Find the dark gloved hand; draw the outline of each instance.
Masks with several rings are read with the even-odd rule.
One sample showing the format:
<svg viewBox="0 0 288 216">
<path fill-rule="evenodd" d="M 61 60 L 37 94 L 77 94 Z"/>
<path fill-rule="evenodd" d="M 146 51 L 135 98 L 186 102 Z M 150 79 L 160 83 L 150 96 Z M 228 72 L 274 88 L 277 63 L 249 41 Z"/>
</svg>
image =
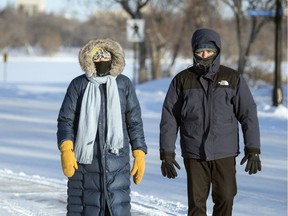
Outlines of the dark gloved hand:
<svg viewBox="0 0 288 216">
<path fill-rule="evenodd" d="M 177 173 L 174 166 L 176 166 L 179 170 L 181 169 L 179 165 L 175 159 L 175 155 L 177 155 L 173 152 L 161 152 L 160 154 L 160 158 L 162 161 L 161 168 L 162 174 L 165 178 L 166 175 L 169 179 L 171 178 L 175 179 L 173 178 L 177 177 Z"/>
<path fill-rule="evenodd" d="M 260 151 L 259 149 L 247 148 L 245 148 L 245 155 L 242 160 L 241 159 L 240 165 L 242 165 L 248 160 L 247 164 L 246 165 L 245 171 L 248 172 L 249 172 L 250 176 L 251 174 L 255 174 L 258 172 L 256 171 L 261 171 L 261 162 L 259 157 Z"/>
</svg>

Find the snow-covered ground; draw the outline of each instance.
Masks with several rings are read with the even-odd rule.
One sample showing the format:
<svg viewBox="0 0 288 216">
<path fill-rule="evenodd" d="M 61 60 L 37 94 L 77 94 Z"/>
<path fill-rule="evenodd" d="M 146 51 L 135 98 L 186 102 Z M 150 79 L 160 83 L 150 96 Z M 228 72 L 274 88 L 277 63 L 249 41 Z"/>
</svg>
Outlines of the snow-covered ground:
<svg viewBox="0 0 288 216">
<path fill-rule="evenodd" d="M 65 215 L 66 209 L 66 180 L 61 170 L 60 157 L 56 142 L 56 121 L 59 109 L 67 87 L 71 79 L 82 73 L 77 61 L 77 57 L 68 57 L 59 56 L 55 58 L 25 57 L 10 57 L 6 65 L 0 64 L 0 198 L 0 216 L 56 216 Z M 257 103 L 261 132 L 262 155 L 261 153 L 262 171 L 251 176 L 244 172 L 245 167 L 239 165 L 243 152 L 237 159 L 237 174 L 238 192 L 234 204 L 234 215 L 241 216 L 253 215 L 258 216 L 287 216 L 287 210 L 287 86 L 283 86 L 284 98 L 284 103 L 276 109 L 271 106 L 271 101 L 272 86 L 265 85 L 255 89 L 251 89 Z M 140 185 L 131 185 L 132 215 L 163 216 L 169 215 L 184 216 L 187 211 L 186 176 L 182 159 L 180 155 L 179 144 L 177 148 L 177 160 L 181 167 L 177 178 L 173 180 L 162 177 L 160 169 L 159 150 L 159 124 L 162 105 L 171 77 L 135 86 L 141 104 L 146 140 L 149 150 L 146 160 L 147 164 L 145 175 Z M 134 63 L 128 56 L 124 73 L 132 79 Z M 207 204 L 208 214 L 211 216 L 213 204 L 210 197 Z M 179 62 L 182 67 L 187 63 Z M 241 140 L 241 148 L 243 144 Z"/>
</svg>

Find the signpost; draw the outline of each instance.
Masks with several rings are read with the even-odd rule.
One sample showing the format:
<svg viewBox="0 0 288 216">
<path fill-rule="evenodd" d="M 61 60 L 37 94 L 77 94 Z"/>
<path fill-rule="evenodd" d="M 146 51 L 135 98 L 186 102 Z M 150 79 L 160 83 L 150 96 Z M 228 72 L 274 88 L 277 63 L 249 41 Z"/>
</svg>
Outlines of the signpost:
<svg viewBox="0 0 288 216">
<path fill-rule="evenodd" d="M 7 71 L 6 68 L 7 70 L 6 65 L 8 59 L 8 55 L 7 52 L 4 52 L 3 55 L 3 81 L 6 82 L 7 78 Z"/>
<path fill-rule="evenodd" d="M 137 65 L 136 63 L 138 58 L 137 53 L 138 53 L 137 49 L 137 45 L 139 42 L 143 42 L 145 38 L 145 29 L 144 31 L 145 21 L 142 19 L 129 19 L 131 20 L 127 20 L 126 30 L 127 36 L 127 41 L 129 42 L 133 42 L 134 60 L 134 66 L 133 81 L 134 85 L 136 84 L 137 76 Z"/>
<path fill-rule="evenodd" d="M 277 0 L 276 2 L 276 6 L 275 25 L 275 77 L 274 81 L 273 98 L 273 106 L 277 106 L 283 102 L 283 98 L 281 78 L 281 69 L 282 49 L 282 14 L 280 14 L 282 10 L 282 2 L 281 0 Z"/>
<path fill-rule="evenodd" d="M 276 0 L 276 11 L 268 10 L 248 10 L 248 14 L 251 16 L 261 16 L 274 17 L 275 23 L 275 68 L 273 96 L 273 106 L 277 106 L 283 102 L 283 96 L 281 78 L 281 67 L 282 51 L 281 47 L 282 41 L 282 19 L 283 13 L 282 4 L 282 0 Z"/>
</svg>

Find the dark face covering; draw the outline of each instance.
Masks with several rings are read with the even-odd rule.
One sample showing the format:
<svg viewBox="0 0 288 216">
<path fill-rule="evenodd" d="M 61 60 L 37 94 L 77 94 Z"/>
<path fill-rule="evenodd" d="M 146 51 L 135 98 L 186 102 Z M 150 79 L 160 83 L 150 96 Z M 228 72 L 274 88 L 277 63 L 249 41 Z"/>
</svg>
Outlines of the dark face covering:
<svg viewBox="0 0 288 216">
<path fill-rule="evenodd" d="M 98 76 L 104 76 L 109 74 L 111 67 L 111 59 L 110 61 L 106 61 L 94 62 L 94 63 L 97 73 Z"/>
<path fill-rule="evenodd" d="M 196 63 L 195 68 L 197 69 L 198 73 L 202 74 L 200 75 L 205 75 L 211 71 L 212 71 L 213 65 L 213 63 L 216 57 L 217 57 L 217 53 L 214 53 L 214 54 L 206 58 L 203 58 L 195 54 L 194 55 L 194 62 Z"/>
<path fill-rule="evenodd" d="M 203 58 L 195 54 L 194 56 L 197 63 L 198 64 L 206 67 L 212 64 L 217 54 L 218 53 L 214 53 L 214 54 L 206 58 Z"/>
</svg>

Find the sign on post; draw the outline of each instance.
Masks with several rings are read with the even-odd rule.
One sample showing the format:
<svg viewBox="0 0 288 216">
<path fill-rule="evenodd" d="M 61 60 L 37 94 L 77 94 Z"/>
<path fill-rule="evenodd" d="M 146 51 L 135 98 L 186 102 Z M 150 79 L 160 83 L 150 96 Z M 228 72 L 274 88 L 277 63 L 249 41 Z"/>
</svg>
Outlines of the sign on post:
<svg viewBox="0 0 288 216">
<path fill-rule="evenodd" d="M 127 20 L 126 31 L 127 29 L 127 41 L 130 42 L 143 42 L 145 38 L 145 33 L 144 29 L 145 21 L 142 19 L 131 19 Z"/>
<path fill-rule="evenodd" d="M 133 81 L 134 85 L 136 84 L 137 76 L 138 73 L 137 68 L 137 57 L 138 59 L 137 52 L 138 52 L 137 50 L 138 44 L 136 43 L 143 42 L 144 42 L 145 36 L 145 21 L 142 19 L 131 19 L 127 20 L 126 30 L 127 36 L 127 41 L 130 42 L 134 42 L 133 46 L 134 56 L 134 66 Z"/>
<path fill-rule="evenodd" d="M 275 11 L 271 10 L 254 10 L 250 9 L 252 10 L 248 10 L 248 15 L 253 16 L 261 16 L 274 17 L 275 15 Z"/>
<path fill-rule="evenodd" d="M 276 15 L 276 11 L 274 10 L 263 10 L 257 9 L 259 10 L 254 10 L 250 9 L 249 11 L 248 9 L 248 15 L 253 16 L 258 16 L 275 17 Z M 278 13 L 279 16 L 281 16 L 285 15 L 285 11 L 281 10 Z"/>
<path fill-rule="evenodd" d="M 277 106 L 283 102 L 283 98 L 281 78 L 281 64 L 282 52 L 281 48 L 282 38 L 282 18 L 284 14 L 285 16 L 285 10 L 283 14 L 282 4 L 282 0 L 276 0 L 276 11 L 272 10 L 248 10 L 248 14 L 251 16 L 260 16 L 273 17 L 275 21 L 275 77 L 274 81 L 273 98 L 272 98 L 274 107 L 275 106 Z"/>
</svg>

